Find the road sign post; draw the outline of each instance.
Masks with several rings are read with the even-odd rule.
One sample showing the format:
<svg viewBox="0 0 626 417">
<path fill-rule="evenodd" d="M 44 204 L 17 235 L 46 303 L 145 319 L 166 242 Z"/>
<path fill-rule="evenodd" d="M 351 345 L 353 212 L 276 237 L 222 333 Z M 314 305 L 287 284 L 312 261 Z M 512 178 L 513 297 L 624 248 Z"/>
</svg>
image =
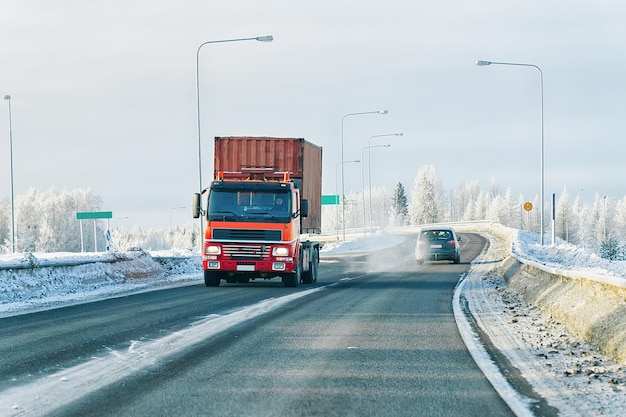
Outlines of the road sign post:
<svg viewBox="0 0 626 417">
<path fill-rule="evenodd" d="M 106 249 L 108 252 L 109 248 L 110 233 L 109 228 L 109 221 L 112 217 L 112 212 L 108 211 L 104 212 L 76 212 L 76 218 L 80 221 L 81 247 L 81 252 L 84 252 L 84 248 L 83 231 L 82 221 L 88 219 L 94 219 L 94 244 L 95 252 L 99 251 L 98 250 L 97 245 L 97 228 L 96 219 L 107 219 L 107 244 Z"/>
<path fill-rule="evenodd" d="M 529 201 L 528 201 L 523 204 L 523 208 L 527 213 L 527 217 L 528 229 L 529 231 L 532 230 L 530 223 L 530 212 L 531 212 L 533 208 L 533 204 Z"/>
<path fill-rule="evenodd" d="M 321 204 L 324 205 L 336 205 L 340 204 L 340 202 L 339 195 L 322 195 L 321 200 Z"/>
</svg>

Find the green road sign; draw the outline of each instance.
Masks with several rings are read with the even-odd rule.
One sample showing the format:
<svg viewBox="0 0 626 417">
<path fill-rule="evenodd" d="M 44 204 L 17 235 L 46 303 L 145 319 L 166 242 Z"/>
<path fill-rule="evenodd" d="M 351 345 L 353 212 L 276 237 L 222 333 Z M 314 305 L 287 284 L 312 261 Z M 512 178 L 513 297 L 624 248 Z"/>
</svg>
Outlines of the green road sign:
<svg viewBox="0 0 626 417">
<path fill-rule="evenodd" d="M 75 217 L 79 220 L 88 219 L 108 219 L 112 218 L 112 212 L 108 211 L 106 212 L 77 212 Z"/>
<path fill-rule="evenodd" d="M 321 204 L 324 205 L 336 205 L 340 203 L 340 200 L 339 195 L 322 195 L 321 200 Z"/>
</svg>

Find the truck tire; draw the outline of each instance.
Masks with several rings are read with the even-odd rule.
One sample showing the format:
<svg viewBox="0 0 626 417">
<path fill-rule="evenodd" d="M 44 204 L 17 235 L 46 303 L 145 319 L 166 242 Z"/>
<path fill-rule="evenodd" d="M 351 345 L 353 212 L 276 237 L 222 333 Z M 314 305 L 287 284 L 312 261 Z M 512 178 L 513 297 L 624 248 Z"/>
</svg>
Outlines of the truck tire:
<svg viewBox="0 0 626 417">
<path fill-rule="evenodd" d="M 318 251 L 314 249 L 309 266 L 309 270 L 302 273 L 302 282 L 305 284 L 311 284 L 317 282 L 318 268 Z"/>
<path fill-rule="evenodd" d="M 301 261 L 302 257 L 300 257 L 295 271 L 292 273 L 284 275 L 282 280 L 285 287 L 297 287 L 302 279 L 302 272 Z"/>
<path fill-rule="evenodd" d="M 220 285 L 221 278 L 218 272 L 206 270 L 204 272 L 204 277 L 205 285 L 208 287 L 215 287 Z"/>
</svg>

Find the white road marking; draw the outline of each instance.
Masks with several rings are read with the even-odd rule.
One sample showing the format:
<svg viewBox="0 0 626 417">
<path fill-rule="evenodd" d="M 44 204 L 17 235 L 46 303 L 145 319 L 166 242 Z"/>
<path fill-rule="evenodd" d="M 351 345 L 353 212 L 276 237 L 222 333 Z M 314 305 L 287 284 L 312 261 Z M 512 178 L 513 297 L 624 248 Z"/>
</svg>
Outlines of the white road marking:
<svg viewBox="0 0 626 417">
<path fill-rule="evenodd" d="M 212 315 L 194 322 L 189 328 L 171 334 L 160 339 L 144 343 L 132 341 L 130 348 L 120 351 L 111 350 L 109 355 L 95 358 L 84 363 L 58 372 L 23 386 L 8 389 L 0 393 L 0 416 L 42 416 L 83 396 L 128 377 L 134 373 L 163 361 L 176 354 L 225 330 L 251 319 L 273 311 L 293 301 L 324 289 L 326 287 L 318 287 L 274 299 L 265 300 L 223 316 L 219 315 Z"/>
</svg>

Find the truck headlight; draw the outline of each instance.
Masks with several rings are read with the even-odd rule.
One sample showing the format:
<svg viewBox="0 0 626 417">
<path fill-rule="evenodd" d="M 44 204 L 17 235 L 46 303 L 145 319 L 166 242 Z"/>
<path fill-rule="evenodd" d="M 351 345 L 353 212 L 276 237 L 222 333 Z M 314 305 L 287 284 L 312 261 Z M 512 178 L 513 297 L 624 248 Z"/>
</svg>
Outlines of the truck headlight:
<svg viewBox="0 0 626 417">
<path fill-rule="evenodd" d="M 286 247 L 274 247 L 272 250 L 272 255 L 276 257 L 284 257 L 288 255 L 289 253 L 289 249 Z"/>
<path fill-rule="evenodd" d="M 205 255 L 217 255 L 221 254 L 221 246 L 217 245 L 207 245 L 205 249 Z"/>
</svg>

